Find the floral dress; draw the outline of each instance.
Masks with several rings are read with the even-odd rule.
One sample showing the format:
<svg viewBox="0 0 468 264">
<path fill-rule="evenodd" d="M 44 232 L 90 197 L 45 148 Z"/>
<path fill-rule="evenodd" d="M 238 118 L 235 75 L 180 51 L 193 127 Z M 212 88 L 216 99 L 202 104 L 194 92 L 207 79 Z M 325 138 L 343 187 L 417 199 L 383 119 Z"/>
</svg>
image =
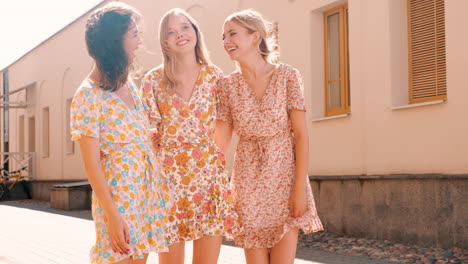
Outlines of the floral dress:
<svg viewBox="0 0 468 264">
<path fill-rule="evenodd" d="M 216 118 L 216 85 L 222 74 L 220 70 L 214 66 L 203 65 L 193 91 L 192 96 L 188 102 L 181 98 L 173 91 L 167 89 L 163 79 L 162 68 L 159 67 L 149 72 L 145 77 L 142 84 L 143 97 L 149 107 L 149 114 L 153 129 L 157 129 L 159 140 L 157 156 L 165 171 L 174 200 L 169 215 L 167 234 L 169 244 L 185 241 L 196 240 L 205 235 L 214 236 L 224 236 L 232 241 L 232 235 L 238 232 L 238 217 L 234 210 L 231 191 L 229 187 L 229 181 L 225 167 L 225 158 L 214 142 L 214 133 Z"/>
<path fill-rule="evenodd" d="M 290 216 L 289 200 L 295 177 L 295 153 L 294 140 L 289 115 L 290 109 L 306 110 L 303 94 L 303 82 L 298 70 L 285 64 L 278 64 L 274 72 L 262 98 L 258 100 L 254 97 L 251 89 L 240 72 L 235 72 L 228 76 L 219 92 L 218 120 L 232 124 L 234 131 L 240 138 L 236 150 L 233 170 L 232 187 L 236 211 L 239 215 L 244 232 L 235 238 L 236 245 L 245 248 L 271 248 L 277 244 L 290 229 L 297 227 L 308 233 L 319 231 L 323 229 L 321 222 L 317 214 L 312 192 L 309 184 L 307 184 L 307 195 L 308 209 L 302 217 L 294 218 Z"/>
<path fill-rule="evenodd" d="M 96 231 L 96 242 L 90 251 L 91 263 L 113 263 L 128 258 L 142 258 L 144 254 L 154 251 L 167 251 L 167 245 L 163 230 L 166 202 L 169 198 L 167 189 L 164 185 L 160 170 L 152 150 L 149 130 L 149 121 L 145 111 L 145 107 L 137 90 L 131 81 L 122 87 L 130 90 L 136 109 L 130 109 L 115 93 L 102 90 L 92 80 L 85 80 L 76 92 L 71 104 L 71 134 L 73 140 L 80 140 L 82 135 L 99 139 L 102 169 L 110 189 L 113 200 L 129 228 L 130 241 L 129 245 L 130 249 L 127 254 L 122 254 L 112 251 L 106 225 L 107 221 L 102 208 L 94 193 L 92 197 L 92 213 Z"/>
</svg>

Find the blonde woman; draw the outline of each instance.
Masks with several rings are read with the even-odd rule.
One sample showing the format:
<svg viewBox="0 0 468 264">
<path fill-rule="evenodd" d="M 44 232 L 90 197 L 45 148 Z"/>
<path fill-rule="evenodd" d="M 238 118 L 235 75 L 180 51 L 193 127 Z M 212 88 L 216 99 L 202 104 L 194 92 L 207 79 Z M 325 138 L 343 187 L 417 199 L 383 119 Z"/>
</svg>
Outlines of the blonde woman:
<svg viewBox="0 0 468 264">
<path fill-rule="evenodd" d="M 272 51 L 267 32 L 267 23 L 257 11 L 245 10 L 231 15 L 225 21 L 223 31 L 224 47 L 230 58 L 238 64 L 238 70 L 229 75 L 220 91 L 218 110 L 217 136 L 216 141 L 225 154 L 228 150 L 233 130 L 240 138 L 236 152 L 232 182 L 233 194 L 236 210 L 239 215 L 244 232 L 235 238 L 236 246 L 244 247 L 247 263 L 258 264 L 270 263 L 287 264 L 294 262 L 299 228 L 308 233 L 323 230 L 321 222 L 317 215 L 313 197 L 307 176 L 308 146 L 308 138 L 305 115 L 305 104 L 303 94 L 303 80 L 298 70 L 284 63 L 274 64 L 275 55 Z"/>
<path fill-rule="evenodd" d="M 182 9 L 173 9 L 166 13 L 161 20 L 159 33 L 163 58 L 163 64 L 149 72 L 145 77 L 142 84 L 142 92 L 149 108 L 148 113 L 152 122 L 152 127 L 157 129 L 155 147 L 158 151 L 158 157 L 167 175 L 174 199 L 172 203 L 167 230 L 169 249 L 169 253 L 159 253 L 160 264 L 184 264 L 184 241 L 193 241 L 193 263 L 213 264 L 217 262 L 223 236 L 232 240 L 232 234 L 236 233 L 238 228 L 238 217 L 233 208 L 231 192 L 228 186 L 228 178 L 224 168 L 225 158 L 215 144 L 214 137 L 216 118 L 216 91 L 218 82 L 222 77 L 222 72 L 210 62 L 199 27 L 194 19 Z"/>
</svg>

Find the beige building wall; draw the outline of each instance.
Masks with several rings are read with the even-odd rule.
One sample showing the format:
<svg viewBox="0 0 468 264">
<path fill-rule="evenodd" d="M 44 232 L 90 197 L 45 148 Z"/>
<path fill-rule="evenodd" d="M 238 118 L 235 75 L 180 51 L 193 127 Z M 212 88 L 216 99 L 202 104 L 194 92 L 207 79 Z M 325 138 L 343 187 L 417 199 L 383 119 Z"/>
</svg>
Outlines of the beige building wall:
<svg viewBox="0 0 468 264">
<path fill-rule="evenodd" d="M 223 20 L 232 12 L 248 8 L 254 8 L 279 25 L 279 37 L 282 61 L 300 69 L 304 77 L 310 141 L 309 175 L 431 174 L 459 174 L 468 173 L 468 122 L 464 122 L 468 113 L 465 100 L 468 96 L 468 90 L 462 79 L 468 72 L 468 35 L 461 34 L 468 24 L 468 19 L 464 11 L 468 10 L 468 0 L 446 0 L 446 33 L 448 100 L 431 105 L 408 107 L 406 0 L 280 0 L 276 1 L 260 0 L 221 1 L 217 0 L 191 1 L 148 1 L 134 0 L 126 2 L 138 8 L 144 15 L 143 32 L 145 47 L 138 52 L 138 59 L 143 71 L 149 70 L 161 62 L 157 29 L 161 16 L 172 7 L 180 7 L 190 12 L 198 21 L 202 29 L 214 63 L 228 73 L 235 67 L 223 50 L 221 37 Z M 91 68 L 92 63 L 87 54 L 84 41 L 84 26 L 87 14 L 8 67 L 10 80 L 10 91 L 35 83 L 27 92 L 33 103 L 27 110 L 10 110 L 10 151 L 18 150 L 18 120 L 24 114 L 25 132 L 30 130 L 30 118 L 35 117 L 35 150 L 37 154 L 37 180 L 68 180 L 85 179 L 78 146 L 72 152 L 67 144 L 68 128 L 66 104 Z M 351 115 L 329 119 L 324 118 L 324 65 L 323 12 L 341 3 L 349 3 L 349 40 L 351 103 Z M 44 144 L 44 109 L 49 107 L 49 152 Z M 27 96 L 25 91 L 10 97 L 18 101 Z M 26 151 L 30 149 L 30 136 L 25 136 Z"/>
<path fill-rule="evenodd" d="M 91 62 L 88 58 L 84 44 L 84 19 L 80 19 L 32 51 L 9 67 L 9 86 L 10 92 L 26 86 L 32 87 L 10 96 L 10 101 L 27 101 L 32 104 L 26 109 L 10 109 L 10 152 L 19 151 L 19 126 L 18 121 L 23 114 L 25 118 L 25 151 L 36 151 L 36 163 L 35 180 L 56 180 L 85 179 L 84 172 L 79 151 L 76 147 L 74 153 L 69 153 L 66 149 L 66 138 L 69 133 L 69 128 L 66 106 L 66 100 L 72 97 L 76 89 L 91 68 Z M 47 119 L 44 108 L 49 109 L 49 135 L 46 134 L 45 124 Z M 45 144 L 47 136 L 50 144 Z"/>
</svg>

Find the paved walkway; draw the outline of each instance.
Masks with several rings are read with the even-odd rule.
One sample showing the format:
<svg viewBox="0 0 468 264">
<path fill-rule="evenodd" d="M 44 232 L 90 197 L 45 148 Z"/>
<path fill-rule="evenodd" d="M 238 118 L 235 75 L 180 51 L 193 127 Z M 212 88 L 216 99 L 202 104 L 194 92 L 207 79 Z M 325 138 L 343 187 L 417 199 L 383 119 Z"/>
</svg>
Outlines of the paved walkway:
<svg viewBox="0 0 468 264">
<path fill-rule="evenodd" d="M 0 264 L 83 264 L 88 263 L 88 252 L 94 239 L 94 228 L 89 211 L 67 212 L 34 205 L 15 202 L 0 202 Z M 390 264 L 395 262 L 377 260 L 344 254 L 333 253 L 309 248 L 299 248 L 297 253 L 296 264 L 365 264 L 369 263 L 384 264 Z M 245 263 L 242 249 L 234 247 L 229 243 L 223 243 L 218 264 L 241 264 Z M 192 247 L 192 243 L 187 243 L 187 263 L 191 263 L 190 254 Z M 158 263 L 156 254 L 151 254 L 147 263 L 152 264 Z"/>
</svg>

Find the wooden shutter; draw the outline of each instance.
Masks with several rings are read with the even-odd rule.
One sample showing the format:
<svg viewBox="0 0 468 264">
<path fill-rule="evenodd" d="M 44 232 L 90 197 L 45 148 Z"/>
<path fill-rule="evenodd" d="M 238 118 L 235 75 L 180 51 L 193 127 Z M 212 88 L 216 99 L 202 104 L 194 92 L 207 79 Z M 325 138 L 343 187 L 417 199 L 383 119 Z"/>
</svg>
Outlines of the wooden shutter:
<svg viewBox="0 0 468 264">
<path fill-rule="evenodd" d="M 444 0 L 408 0 L 408 21 L 409 43 L 409 99 L 410 103 L 418 103 L 428 101 L 447 99 L 446 68 L 445 33 L 445 13 Z"/>
</svg>

